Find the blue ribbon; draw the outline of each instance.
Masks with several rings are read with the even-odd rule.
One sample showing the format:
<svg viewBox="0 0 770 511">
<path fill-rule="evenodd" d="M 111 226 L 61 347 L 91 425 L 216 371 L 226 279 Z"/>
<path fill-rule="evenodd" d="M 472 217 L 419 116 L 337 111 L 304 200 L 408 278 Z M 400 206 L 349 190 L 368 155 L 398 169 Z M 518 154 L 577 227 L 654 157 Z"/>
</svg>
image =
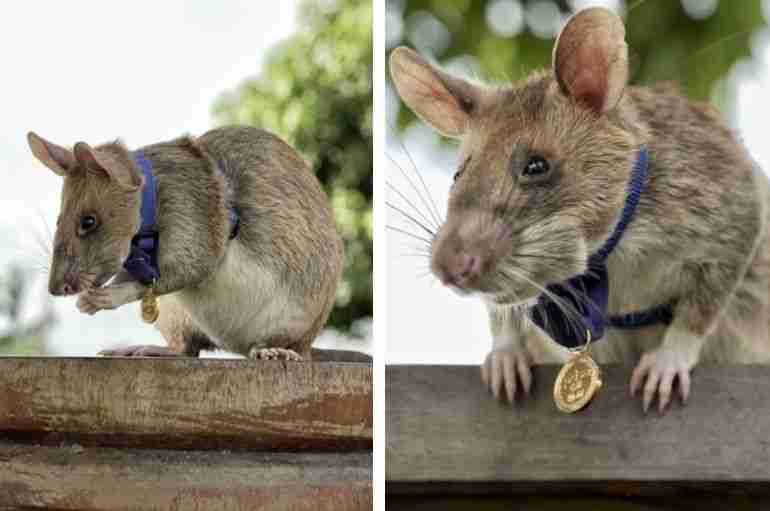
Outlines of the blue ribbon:
<svg viewBox="0 0 770 511">
<path fill-rule="evenodd" d="M 639 152 L 628 187 L 625 204 L 619 221 L 610 237 L 598 251 L 589 257 L 587 272 L 571 278 L 564 282 L 547 286 L 547 290 L 559 300 L 561 307 L 557 305 L 553 298 L 544 293 L 540 297 L 537 304 L 530 308 L 529 313 L 532 321 L 558 343 L 568 348 L 577 348 L 586 344 L 589 335 L 592 342 L 602 338 L 606 327 L 623 328 L 639 328 L 658 323 L 670 324 L 673 319 L 673 308 L 671 304 L 664 304 L 645 311 L 607 317 L 607 312 L 609 289 L 609 278 L 606 261 L 619 242 L 628 226 L 634 218 L 639 201 L 647 180 L 649 162 L 647 149 L 643 147 Z M 570 310 L 572 314 L 565 314 L 564 308 Z"/>
<path fill-rule="evenodd" d="M 141 225 L 139 231 L 132 239 L 130 253 L 124 264 L 124 269 L 137 281 L 145 285 L 151 285 L 159 279 L 160 275 L 157 258 L 158 242 L 158 231 L 156 221 L 156 209 L 157 183 L 152 170 L 152 165 L 140 150 L 133 153 L 134 161 L 141 170 L 145 178 L 141 202 Z"/>
<path fill-rule="evenodd" d="M 153 285 L 160 277 L 160 272 L 158 266 L 158 256 L 159 234 L 156 220 L 157 202 L 157 182 L 152 170 L 152 164 L 144 155 L 142 151 L 135 151 L 133 155 L 134 161 L 141 170 L 145 178 L 141 202 L 141 225 L 137 234 L 132 238 L 130 253 L 124 264 L 124 269 L 137 281 L 145 285 Z M 228 212 L 231 224 L 230 240 L 235 238 L 239 232 L 240 216 L 237 210 L 231 207 Z"/>
</svg>

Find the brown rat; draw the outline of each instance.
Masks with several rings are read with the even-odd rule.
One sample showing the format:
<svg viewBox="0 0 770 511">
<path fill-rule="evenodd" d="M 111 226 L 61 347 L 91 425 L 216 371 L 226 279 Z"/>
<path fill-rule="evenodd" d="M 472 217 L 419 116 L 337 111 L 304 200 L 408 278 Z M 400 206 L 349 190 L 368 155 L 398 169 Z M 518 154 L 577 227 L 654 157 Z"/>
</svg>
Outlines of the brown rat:
<svg viewBox="0 0 770 511">
<path fill-rule="evenodd" d="M 254 358 L 306 359 L 311 357 L 311 344 L 329 318 L 343 266 L 343 247 L 328 200 L 315 175 L 293 149 L 271 133 L 251 127 L 226 127 L 210 131 L 198 138 L 186 137 L 141 148 L 141 155 L 149 162 L 157 185 L 158 279 L 154 289 L 160 297 L 160 315 L 157 325 L 170 347 L 138 346 L 106 353 L 122 355 L 198 355 L 201 349 L 220 348 Z M 72 151 L 29 133 L 28 140 L 35 157 L 64 179 L 50 278 L 50 292 L 55 295 L 79 295 L 77 307 L 87 315 L 138 301 L 148 290 L 122 268 L 141 222 L 140 208 L 145 177 L 133 154 L 119 141 L 94 147 L 80 141 Z M 237 235 L 233 239 L 231 211 L 238 211 Z"/>
<path fill-rule="evenodd" d="M 624 22 L 608 9 L 594 8 L 578 12 L 564 27 L 555 45 L 552 71 L 535 73 L 521 83 L 503 87 L 491 87 L 469 82 L 436 68 L 412 50 L 397 47 L 390 55 L 390 69 L 397 91 L 406 104 L 441 134 L 460 139 L 460 164 L 450 195 L 446 220 L 431 241 L 431 270 L 447 285 L 481 295 L 488 308 L 494 347 L 481 367 L 483 379 L 496 396 L 510 399 L 530 391 L 532 363 L 564 362 L 569 354 L 529 320 L 528 306 L 541 298 L 546 287 L 587 273 L 589 258 L 615 233 L 627 200 L 632 171 L 644 147 L 648 158 L 646 181 L 632 220 L 606 261 L 609 284 L 607 314 L 618 315 L 671 303 L 671 324 L 658 324 L 630 330 L 611 328 L 592 347 L 592 354 L 601 362 L 636 362 L 630 385 L 632 395 L 642 388 L 644 411 L 657 396 L 659 411 L 665 411 L 676 383 L 683 402 L 690 394 L 690 372 L 698 362 L 770 363 L 768 298 L 770 267 L 768 247 L 768 183 L 734 133 L 727 129 L 715 110 L 674 93 L 670 88 L 629 87 Z"/>
</svg>

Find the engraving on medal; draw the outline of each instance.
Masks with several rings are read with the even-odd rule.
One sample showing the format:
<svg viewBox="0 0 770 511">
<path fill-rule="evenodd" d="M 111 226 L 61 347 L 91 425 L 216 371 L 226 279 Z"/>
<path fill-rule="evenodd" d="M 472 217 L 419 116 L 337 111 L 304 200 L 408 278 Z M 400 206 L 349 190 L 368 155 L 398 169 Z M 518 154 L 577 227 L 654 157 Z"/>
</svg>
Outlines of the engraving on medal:
<svg viewBox="0 0 770 511">
<path fill-rule="evenodd" d="M 568 361 L 558 374 L 554 387 L 554 398 L 557 406 L 562 412 L 572 413 L 581 409 L 589 403 L 602 384 L 598 366 L 586 352 L 581 352 Z"/>
<path fill-rule="evenodd" d="M 141 313 L 143 321 L 151 324 L 158 320 L 159 314 L 159 302 L 157 296 L 156 296 L 152 287 L 150 287 L 145 295 L 142 299 L 141 304 Z"/>
</svg>

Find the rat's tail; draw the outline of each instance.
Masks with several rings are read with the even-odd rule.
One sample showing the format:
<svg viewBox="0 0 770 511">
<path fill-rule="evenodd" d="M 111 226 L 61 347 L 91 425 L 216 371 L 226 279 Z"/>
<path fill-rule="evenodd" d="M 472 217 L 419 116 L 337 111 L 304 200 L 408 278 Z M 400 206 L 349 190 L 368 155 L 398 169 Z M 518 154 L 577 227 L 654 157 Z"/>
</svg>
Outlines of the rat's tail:
<svg viewBox="0 0 770 511">
<path fill-rule="evenodd" d="M 311 352 L 312 361 L 317 362 L 346 362 L 365 363 L 372 364 L 372 357 L 364 353 L 350 350 L 330 350 L 313 348 Z"/>
</svg>

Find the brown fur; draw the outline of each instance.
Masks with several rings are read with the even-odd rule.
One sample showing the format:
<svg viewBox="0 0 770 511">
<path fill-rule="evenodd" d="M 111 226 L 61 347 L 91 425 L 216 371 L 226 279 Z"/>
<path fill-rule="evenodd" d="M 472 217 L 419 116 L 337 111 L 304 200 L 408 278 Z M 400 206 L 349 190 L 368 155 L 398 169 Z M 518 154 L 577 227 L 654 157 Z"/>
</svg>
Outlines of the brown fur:
<svg viewBox="0 0 770 511">
<path fill-rule="evenodd" d="M 140 148 L 152 165 L 158 184 L 159 267 L 161 276 L 155 290 L 161 297 L 161 316 L 157 325 L 173 350 L 196 356 L 201 349 L 219 347 L 247 355 L 256 348 L 285 347 L 309 358 L 311 343 L 323 327 L 331 311 L 343 263 L 343 249 L 326 196 L 315 176 L 294 150 L 269 132 L 247 127 L 227 127 L 210 131 L 197 139 L 186 137 Z M 99 287 L 120 272 L 132 239 L 138 228 L 141 186 L 130 187 L 133 178 L 140 186 L 143 180 L 127 149 L 118 141 L 91 148 L 84 144 L 76 145 L 74 165 L 69 161 L 73 153 L 30 134 L 30 147 L 42 162 L 65 177 L 50 285 L 52 292 L 61 295 L 64 281 L 71 283 L 70 294 L 81 293 L 80 309 L 90 313 L 139 299 L 146 289 L 122 273 L 107 287 Z M 92 211 L 99 219 L 99 228 L 84 238 L 76 233 L 82 215 Z M 240 215 L 239 235 L 231 242 L 228 210 L 233 205 Z M 112 285 L 122 285 L 119 292 L 108 293 Z"/>
<path fill-rule="evenodd" d="M 640 147 L 647 145 L 650 157 L 649 180 L 635 219 L 607 263 L 611 280 L 609 314 L 637 311 L 663 303 L 675 303 L 675 321 L 668 329 L 657 326 L 635 331 L 610 330 L 607 339 L 595 344 L 594 353 L 601 362 L 641 360 L 632 380 L 633 391 L 646 375 L 645 409 L 654 391 L 659 390 L 662 410 L 667 405 L 673 377 L 689 389 L 689 371 L 698 359 L 722 362 L 770 362 L 770 342 L 767 337 L 769 276 L 767 178 L 758 171 L 742 144 L 709 106 L 688 101 L 669 86 L 654 88 L 626 87 L 627 67 L 620 18 L 602 9 L 590 9 L 575 16 L 562 33 L 554 53 L 555 72 L 536 73 L 522 83 L 498 89 L 464 82 L 465 94 L 477 98 L 471 106 L 453 111 L 462 121 L 460 155 L 463 169 L 451 191 L 447 218 L 432 244 L 432 269 L 441 276 L 457 253 L 472 253 L 482 260 L 482 270 L 463 286 L 486 297 L 496 346 L 484 366 L 484 375 L 497 395 L 505 384 L 511 400 L 518 386 L 528 387 L 528 363 L 566 360 L 567 353 L 521 317 L 520 304 L 540 295 L 543 287 L 586 271 L 588 256 L 605 242 L 620 217 L 632 168 Z M 404 91 L 427 88 L 424 83 L 414 84 L 411 77 L 431 74 L 412 69 L 431 66 L 416 54 L 401 47 L 391 55 L 391 69 L 401 97 L 425 119 L 431 119 L 431 102 L 413 103 Z M 552 170 L 540 179 L 526 180 L 520 173 L 533 153 L 549 160 Z M 518 383 L 502 373 L 509 363 L 520 377 Z M 441 88 L 440 73 L 434 72 L 434 87 Z"/>
</svg>

